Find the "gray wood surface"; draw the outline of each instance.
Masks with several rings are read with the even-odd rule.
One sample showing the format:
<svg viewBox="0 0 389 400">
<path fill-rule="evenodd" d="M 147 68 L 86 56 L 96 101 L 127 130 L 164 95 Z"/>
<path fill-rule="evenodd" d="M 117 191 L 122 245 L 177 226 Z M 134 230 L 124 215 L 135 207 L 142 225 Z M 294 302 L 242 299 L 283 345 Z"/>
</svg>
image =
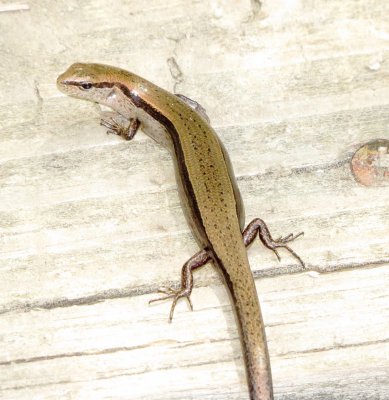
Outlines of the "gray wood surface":
<svg viewBox="0 0 389 400">
<path fill-rule="evenodd" d="M 0 398 L 6 400 L 45 399 L 248 399 L 243 361 L 229 298 L 216 271 L 208 266 L 195 274 L 194 313 L 183 302 L 178 305 L 172 325 L 167 323 L 170 302 L 148 305 L 159 286 L 178 284 L 181 265 L 198 249 L 181 212 L 169 153 L 140 133 L 130 144 L 107 134 L 99 124 L 100 107 L 60 95 L 55 86 L 56 76 L 76 61 L 92 61 L 116 65 L 133 71 L 171 91 L 186 95 L 202 103 L 230 154 L 246 206 L 246 220 L 261 216 L 269 225 L 275 236 L 304 231 L 306 235 L 292 245 L 305 261 L 310 271 L 303 271 L 291 256 L 283 252 L 281 263 L 258 242 L 250 248 L 249 256 L 263 310 L 272 365 L 276 400 L 362 399 L 389 400 L 389 187 L 363 187 L 354 180 L 348 163 L 361 144 L 376 138 L 389 138 L 389 3 L 385 1 L 190 0 L 164 1 L 4 1 L 0 2 L 0 337 Z"/>
</svg>

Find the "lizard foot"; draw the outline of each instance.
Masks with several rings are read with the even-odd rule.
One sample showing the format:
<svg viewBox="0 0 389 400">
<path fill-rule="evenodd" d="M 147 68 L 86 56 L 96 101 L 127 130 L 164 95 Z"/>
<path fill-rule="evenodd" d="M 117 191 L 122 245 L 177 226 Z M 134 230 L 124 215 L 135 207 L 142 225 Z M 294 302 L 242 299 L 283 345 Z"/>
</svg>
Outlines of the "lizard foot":
<svg viewBox="0 0 389 400">
<path fill-rule="evenodd" d="M 173 300 L 169 316 L 169 323 L 172 321 L 175 307 L 177 303 L 180 298 L 186 298 L 192 311 L 193 311 L 193 306 L 192 302 L 190 298 L 191 292 L 191 290 L 186 288 L 175 289 L 168 287 L 170 288 L 160 288 L 157 292 L 165 295 L 165 296 L 155 299 L 150 300 L 149 303 L 160 301 L 172 298 Z"/>
<path fill-rule="evenodd" d="M 274 252 L 280 262 L 281 258 L 278 249 L 283 248 L 287 250 L 293 257 L 297 259 L 303 268 L 305 269 L 306 267 L 303 261 L 294 250 L 289 247 L 288 243 L 298 238 L 304 234 L 303 232 L 296 234 L 291 233 L 283 237 L 282 236 L 275 240 L 272 237 L 266 224 L 261 218 L 256 218 L 250 222 L 243 232 L 243 237 L 245 245 L 248 246 L 252 243 L 256 236 L 258 235 L 263 244 Z"/>
<path fill-rule="evenodd" d="M 109 120 L 103 119 L 101 120 L 100 125 L 104 126 L 104 127 L 108 128 L 107 134 L 114 134 L 120 136 L 126 140 L 130 140 L 134 137 L 140 126 L 140 122 L 136 119 L 132 118 L 129 120 L 129 124 L 126 126 L 118 122 L 113 118 L 107 119 Z"/>
<path fill-rule="evenodd" d="M 306 268 L 304 262 L 294 250 L 290 248 L 290 247 L 286 244 L 296 239 L 304 234 L 304 232 L 301 232 L 296 235 L 292 233 L 284 237 L 279 237 L 278 239 L 269 241 L 268 244 L 268 248 L 272 250 L 276 255 L 279 262 L 281 258 L 278 252 L 277 248 L 284 248 L 292 254 L 300 263 L 304 269 Z"/>
</svg>

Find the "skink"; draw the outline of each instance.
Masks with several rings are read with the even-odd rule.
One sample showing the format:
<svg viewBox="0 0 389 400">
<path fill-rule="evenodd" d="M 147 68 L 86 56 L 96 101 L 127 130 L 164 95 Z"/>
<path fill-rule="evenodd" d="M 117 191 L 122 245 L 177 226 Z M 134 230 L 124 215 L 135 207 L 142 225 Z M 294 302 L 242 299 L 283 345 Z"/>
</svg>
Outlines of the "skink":
<svg viewBox="0 0 389 400">
<path fill-rule="evenodd" d="M 177 183 L 185 216 L 201 249 L 183 265 L 181 275 L 181 287 L 177 290 L 170 288 L 162 290 L 163 297 L 153 300 L 173 299 L 170 315 L 170 321 L 178 299 L 186 297 L 192 309 L 190 297 L 193 286 L 193 271 L 211 261 L 221 273 L 228 288 L 234 305 L 237 323 L 240 333 L 250 395 L 251 400 L 273 400 L 272 378 L 263 322 L 256 290 L 249 264 L 246 249 L 258 235 L 265 246 L 274 251 L 279 260 L 278 248 L 285 248 L 304 266 L 299 256 L 287 244 L 302 233 L 274 240 L 263 220 L 256 218 L 244 229 L 244 208 L 227 152 L 210 124 L 204 109 L 196 102 L 182 95 L 175 95 L 134 74 L 115 67 L 99 64 L 75 63 L 57 79 L 58 88 L 67 95 L 106 105 L 120 115 L 120 119 L 102 120 L 102 124 L 112 132 L 128 140 L 133 138 L 140 126 L 144 132 L 156 141 L 168 148 L 174 161 Z"/>
</svg>

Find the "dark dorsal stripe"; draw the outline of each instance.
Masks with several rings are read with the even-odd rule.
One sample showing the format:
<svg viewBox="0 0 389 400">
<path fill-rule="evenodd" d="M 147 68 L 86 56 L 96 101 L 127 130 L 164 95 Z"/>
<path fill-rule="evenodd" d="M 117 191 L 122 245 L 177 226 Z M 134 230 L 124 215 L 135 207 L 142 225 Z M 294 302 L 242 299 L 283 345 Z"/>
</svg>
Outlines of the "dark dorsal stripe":
<svg viewBox="0 0 389 400">
<path fill-rule="evenodd" d="M 153 118 L 163 125 L 169 133 L 172 140 L 174 149 L 179 167 L 180 174 L 185 183 L 184 186 L 188 193 L 188 200 L 192 208 L 196 213 L 202 229 L 206 234 L 206 231 L 199 206 L 195 194 L 188 170 L 185 163 L 185 156 L 184 156 L 178 132 L 172 121 L 161 112 L 143 99 L 143 98 L 132 91 L 124 84 L 117 82 L 102 82 L 94 83 L 86 81 L 67 81 L 66 84 L 76 86 L 85 91 L 90 90 L 81 88 L 83 85 L 91 83 L 91 86 L 95 88 L 111 88 L 116 87 L 137 107 L 143 110 Z M 210 250 L 211 245 L 208 240 L 208 246 Z"/>
<path fill-rule="evenodd" d="M 184 187 L 188 192 L 188 200 L 192 208 L 195 212 L 202 229 L 206 234 L 206 231 L 199 206 L 195 194 L 188 170 L 186 166 L 185 159 L 179 135 L 176 128 L 171 120 L 164 115 L 157 109 L 147 102 L 140 96 L 131 91 L 126 85 L 118 82 L 100 82 L 102 83 L 93 84 L 94 87 L 103 88 L 109 88 L 116 87 L 137 107 L 143 110 L 152 117 L 163 125 L 169 133 L 172 140 L 174 149 L 176 156 L 181 177 L 184 181 Z M 209 248 L 211 245 L 209 242 L 208 244 Z"/>
</svg>

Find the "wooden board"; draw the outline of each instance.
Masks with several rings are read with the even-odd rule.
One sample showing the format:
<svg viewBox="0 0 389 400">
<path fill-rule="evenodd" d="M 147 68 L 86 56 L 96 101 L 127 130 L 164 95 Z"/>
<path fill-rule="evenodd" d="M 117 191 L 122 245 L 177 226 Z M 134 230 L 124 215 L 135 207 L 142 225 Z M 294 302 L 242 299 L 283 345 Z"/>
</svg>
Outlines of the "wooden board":
<svg viewBox="0 0 389 400">
<path fill-rule="evenodd" d="M 389 138 L 389 3 L 381 1 L 210 1 L 99 1 L 13 1 L 0 1 L 0 78 L 3 83 L 0 98 L 0 399 L 248 399 L 243 362 L 230 301 L 217 273 L 210 266 L 196 273 L 193 299 L 195 310 L 192 314 L 184 302 L 178 305 L 173 323 L 167 324 L 170 303 L 147 305 L 159 287 L 178 283 L 181 264 L 198 250 L 181 211 L 169 153 L 140 133 L 130 144 L 107 134 L 99 124 L 99 106 L 61 96 L 55 85 L 55 77 L 75 61 L 95 61 L 127 68 L 170 90 L 186 95 L 202 103 L 230 154 L 245 203 L 247 221 L 259 216 L 266 220 L 275 236 L 302 231 L 306 234 L 292 245 L 314 272 L 306 272 L 285 252 L 281 263 L 258 242 L 250 248 L 249 255 L 264 314 L 277 400 L 354 399 L 389 400 L 389 295 L 389 187 L 364 187 L 356 182 L 350 170 L 350 157 L 364 143 L 377 138 Z"/>
</svg>

